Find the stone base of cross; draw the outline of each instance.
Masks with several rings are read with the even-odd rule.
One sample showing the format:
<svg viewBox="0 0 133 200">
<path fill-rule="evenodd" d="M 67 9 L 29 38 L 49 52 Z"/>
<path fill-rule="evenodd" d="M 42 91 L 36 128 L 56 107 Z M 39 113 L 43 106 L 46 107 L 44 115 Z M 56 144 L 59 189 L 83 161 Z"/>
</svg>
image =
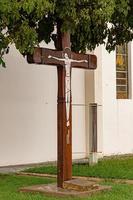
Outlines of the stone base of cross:
<svg viewBox="0 0 133 200">
<path fill-rule="evenodd" d="M 27 58 L 28 62 L 31 63 L 46 65 L 53 65 L 57 66 L 58 76 L 58 93 L 57 108 L 58 114 L 57 112 L 58 126 L 58 159 L 57 157 L 58 162 L 58 166 L 57 183 L 58 187 L 62 187 L 63 189 L 63 185 L 64 181 L 73 179 L 72 178 L 72 103 L 71 82 L 71 78 L 72 68 L 79 68 L 92 70 L 96 69 L 97 65 L 97 60 L 96 55 L 75 53 L 71 51 L 70 34 L 68 33 L 64 33 L 60 35 L 60 48 L 56 50 L 54 50 L 43 48 L 35 48 L 33 55 L 28 55 Z"/>
</svg>

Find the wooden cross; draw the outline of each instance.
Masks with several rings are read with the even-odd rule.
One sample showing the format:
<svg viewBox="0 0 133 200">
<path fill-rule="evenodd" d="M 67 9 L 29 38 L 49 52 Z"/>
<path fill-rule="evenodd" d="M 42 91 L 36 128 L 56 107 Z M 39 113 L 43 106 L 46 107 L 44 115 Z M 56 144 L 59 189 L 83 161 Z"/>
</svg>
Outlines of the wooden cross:
<svg viewBox="0 0 133 200">
<path fill-rule="evenodd" d="M 55 65 L 57 66 L 58 74 L 58 105 L 57 109 L 58 113 L 58 162 L 58 168 L 57 181 L 58 187 L 63 187 L 63 185 L 64 181 L 73 179 L 72 178 L 72 105 L 71 82 L 71 76 L 72 68 L 92 69 L 92 70 L 96 69 L 97 63 L 97 59 L 95 55 L 75 53 L 71 51 L 70 37 L 70 33 L 63 33 L 61 36 L 61 42 L 62 50 L 58 51 L 44 48 L 35 48 L 33 55 L 26 56 L 29 63 L 41 64 L 48 65 Z"/>
</svg>

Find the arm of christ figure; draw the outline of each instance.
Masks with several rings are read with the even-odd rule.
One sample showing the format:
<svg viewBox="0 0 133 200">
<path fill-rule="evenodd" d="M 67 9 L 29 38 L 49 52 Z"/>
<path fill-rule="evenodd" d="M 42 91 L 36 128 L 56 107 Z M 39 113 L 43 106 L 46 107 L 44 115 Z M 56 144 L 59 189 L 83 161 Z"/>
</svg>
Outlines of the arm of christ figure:
<svg viewBox="0 0 133 200">
<path fill-rule="evenodd" d="M 73 62 L 82 63 L 83 62 L 88 63 L 88 61 L 86 60 L 70 60 Z"/>
<path fill-rule="evenodd" d="M 65 61 L 65 59 L 56 57 L 49 55 L 48 58 L 52 58 L 56 60 L 63 61 Z"/>
</svg>

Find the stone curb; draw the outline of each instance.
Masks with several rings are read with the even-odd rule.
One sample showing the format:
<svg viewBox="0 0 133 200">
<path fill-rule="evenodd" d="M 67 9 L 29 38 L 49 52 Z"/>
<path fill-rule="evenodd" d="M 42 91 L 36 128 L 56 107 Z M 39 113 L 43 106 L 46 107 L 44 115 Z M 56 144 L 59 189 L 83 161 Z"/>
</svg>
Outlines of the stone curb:
<svg viewBox="0 0 133 200">
<path fill-rule="evenodd" d="M 78 176 L 74 176 L 71 178 L 77 178 L 87 180 L 93 181 L 100 182 L 107 180 L 112 181 L 116 183 L 124 184 L 128 184 L 133 185 L 133 180 L 123 179 L 118 179 L 104 178 L 88 177 Z M 20 176 L 29 176 L 42 177 L 53 178 L 57 178 L 57 175 L 47 174 L 34 173 L 26 172 L 17 172 L 16 174 Z"/>
<path fill-rule="evenodd" d="M 16 175 L 25 176 L 30 176 L 43 177 L 53 178 L 57 178 L 57 175 L 47 174 L 34 173 L 24 172 L 17 172 Z"/>
<path fill-rule="evenodd" d="M 37 173 L 23 172 L 18 172 L 15 174 L 22 176 L 31 176 L 44 177 L 53 178 L 57 178 L 57 175 L 49 174 L 43 174 Z M 105 180 L 105 179 L 93 177 L 90 177 L 76 176 L 71 177 L 74 179 L 77 178 L 86 180 L 90 179 L 88 180 L 93 181 L 100 182 Z"/>
</svg>

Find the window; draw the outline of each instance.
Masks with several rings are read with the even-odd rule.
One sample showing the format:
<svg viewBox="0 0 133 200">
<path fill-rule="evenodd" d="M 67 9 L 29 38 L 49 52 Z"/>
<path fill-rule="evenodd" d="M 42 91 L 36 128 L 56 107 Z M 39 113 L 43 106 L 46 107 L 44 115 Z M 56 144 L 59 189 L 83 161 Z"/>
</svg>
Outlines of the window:
<svg viewBox="0 0 133 200">
<path fill-rule="evenodd" d="M 125 45 L 118 45 L 116 48 L 116 87 L 117 95 L 117 99 L 128 99 L 129 97 L 128 76 L 128 44 L 123 44 Z"/>
</svg>

